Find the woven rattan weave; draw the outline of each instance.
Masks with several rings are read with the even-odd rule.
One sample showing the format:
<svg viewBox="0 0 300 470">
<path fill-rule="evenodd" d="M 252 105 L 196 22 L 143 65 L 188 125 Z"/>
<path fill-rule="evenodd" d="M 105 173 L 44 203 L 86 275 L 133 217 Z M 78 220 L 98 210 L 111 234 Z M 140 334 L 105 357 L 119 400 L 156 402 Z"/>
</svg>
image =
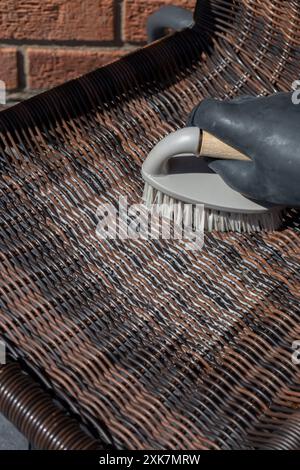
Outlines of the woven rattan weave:
<svg viewBox="0 0 300 470">
<path fill-rule="evenodd" d="M 208 233 L 203 251 L 187 251 L 181 242 L 172 240 L 111 240 L 103 243 L 96 234 L 98 204 L 105 202 L 116 204 L 120 196 L 127 196 L 130 203 L 140 201 L 143 185 L 140 174 L 141 163 L 155 143 L 169 132 L 183 125 L 189 111 L 205 96 L 231 97 L 241 94 L 266 94 L 289 89 L 300 74 L 300 1 L 264 0 L 200 0 L 197 5 L 195 27 L 164 39 L 103 68 L 0 113 L 1 187 L 1 274 L 0 279 L 1 299 L 0 332 L 14 358 L 21 361 L 54 396 L 104 444 L 131 449 L 297 449 L 300 445 L 300 366 L 292 362 L 293 342 L 300 339 L 299 308 L 300 217 L 296 210 L 288 211 L 282 231 L 252 235 Z"/>
</svg>

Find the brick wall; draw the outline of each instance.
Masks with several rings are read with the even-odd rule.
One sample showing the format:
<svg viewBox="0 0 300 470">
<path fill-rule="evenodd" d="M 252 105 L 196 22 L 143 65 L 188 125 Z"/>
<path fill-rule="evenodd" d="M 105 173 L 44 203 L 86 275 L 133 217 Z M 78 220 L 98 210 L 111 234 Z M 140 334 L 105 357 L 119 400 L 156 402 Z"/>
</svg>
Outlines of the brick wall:
<svg viewBox="0 0 300 470">
<path fill-rule="evenodd" d="M 148 15 L 162 5 L 171 4 L 184 6 L 193 9 L 197 0 L 1 0 L 0 5 L 0 79 L 5 81 L 8 89 L 13 90 L 45 89 L 80 75 L 112 61 L 135 48 L 145 43 L 145 26 Z"/>
</svg>

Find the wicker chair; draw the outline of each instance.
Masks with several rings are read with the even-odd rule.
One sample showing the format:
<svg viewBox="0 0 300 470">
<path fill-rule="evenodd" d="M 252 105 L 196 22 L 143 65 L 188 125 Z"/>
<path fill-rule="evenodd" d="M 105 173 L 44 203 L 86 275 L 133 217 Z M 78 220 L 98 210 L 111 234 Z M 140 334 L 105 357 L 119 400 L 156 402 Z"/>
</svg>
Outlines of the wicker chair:
<svg viewBox="0 0 300 470">
<path fill-rule="evenodd" d="M 178 241 L 129 239 L 101 241 L 96 235 L 97 207 L 106 201 L 116 205 L 121 195 L 127 196 L 130 203 L 140 201 L 143 185 L 140 174 L 141 163 L 154 144 L 168 133 L 184 124 L 188 113 L 199 100 L 209 95 L 224 98 L 242 94 L 266 94 L 289 89 L 300 73 L 300 1 L 260 0 L 201 0 L 197 3 L 194 27 L 167 37 L 103 68 L 26 101 L 0 113 L 1 182 L 1 301 L 0 334 L 7 346 L 10 361 L 0 371 L 0 409 L 38 448 L 59 449 L 112 447 L 120 449 L 295 449 L 300 447 L 300 366 L 292 362 L 293 342 L 300 339 L 299 294 L 299 212 L 290 209 L 285 217 L 283 230 L 253 235 L 212 233 L 206 235 L 204 249 L 198 252 L 189 251 Z"/>
</svg>

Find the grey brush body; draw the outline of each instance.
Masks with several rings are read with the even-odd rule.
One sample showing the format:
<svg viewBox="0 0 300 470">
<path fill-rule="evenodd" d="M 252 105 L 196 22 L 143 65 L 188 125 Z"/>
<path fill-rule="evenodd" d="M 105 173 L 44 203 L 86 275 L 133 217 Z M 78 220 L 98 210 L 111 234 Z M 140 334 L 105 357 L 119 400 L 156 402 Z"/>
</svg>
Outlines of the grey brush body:
<svg viewBox="0 0 300 470">
<path fill-rule="evenodd" d="M 154 205 L 163 207 L 162 214 L 176 222 L 179 213 L 184 213 L 186 204 L 190 207 L 189 211 L 193 226 L 197 231 L 198 217 L 194 217 L 195 211 L 192 206 L 203 205 L 205 210 L 204 219 L 204 227 L 206 231 L 225 231 L 244 232 L 272 231 L 279 228 L 282 222 L 283 208 L 248 199 L 228 186 L 219 175 L 210 170 L 206 159 L 200 157 L 236 159 L 249 159 L 212 136 L 205 134 L 205 143 L 203 134 L 198 128 L 190 127 L 172 133 L 158 143 L 150 153 L 142 166 L 142 174 L 145 184 L 143 199 L 146 206 L 150 207 Z"/>
</svg>

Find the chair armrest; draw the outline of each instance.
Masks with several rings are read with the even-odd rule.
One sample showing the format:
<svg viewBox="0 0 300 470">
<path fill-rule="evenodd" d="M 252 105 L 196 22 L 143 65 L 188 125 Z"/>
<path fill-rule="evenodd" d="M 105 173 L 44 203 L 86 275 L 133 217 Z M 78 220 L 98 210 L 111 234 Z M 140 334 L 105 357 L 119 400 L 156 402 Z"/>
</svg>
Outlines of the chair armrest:
<svg viewBox="0 0 300 470">
<path fill-rule="evenodd" d="M 170 5 L 171 6 L 165 6 L 161 8 L 151 15 L 149 17 L 147 21 L 147 35 L 149 43 L 161 38 L 165 35 L 167 28 L 176 31 L 180 31 L 186 28 L 194 26 L 193 16 L 192 12 L 184 8 Z"/>
<path fill-rule="evenodd" d="M 68 415 L 54 403 L 51 396 L 41 388 L 39 384 L 27 374 L 23 372 L 18 363 L 9 363 L 0 367 L 0 411 L 28 440 L 36 449 L 55 450 L 98 450 L 106 448 L 101 443 L 88 435 L 82 430 L 76 420 Z"/>
</svg>

